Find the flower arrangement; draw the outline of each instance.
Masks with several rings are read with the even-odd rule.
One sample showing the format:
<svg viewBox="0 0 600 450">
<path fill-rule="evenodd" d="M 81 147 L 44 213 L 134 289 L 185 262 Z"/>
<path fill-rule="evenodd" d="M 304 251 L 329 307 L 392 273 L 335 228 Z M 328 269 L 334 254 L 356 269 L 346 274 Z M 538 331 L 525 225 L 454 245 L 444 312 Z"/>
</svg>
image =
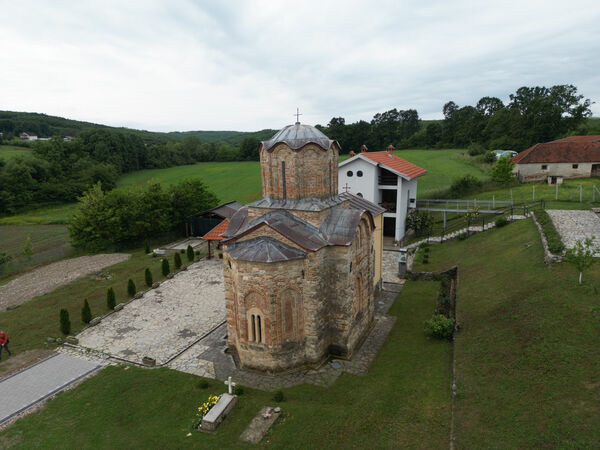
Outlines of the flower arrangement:
<svg viewBox="0 0 600 450">
<path fill-rule="evenodd" d="M 198 409 L 198 416 L 199 416 L 201 420 L 218 401 L 219 400 L 219 396 L 212 396 L 212 395 L 208 397 L 208 400 L 203 403 Z"/>
</svg>

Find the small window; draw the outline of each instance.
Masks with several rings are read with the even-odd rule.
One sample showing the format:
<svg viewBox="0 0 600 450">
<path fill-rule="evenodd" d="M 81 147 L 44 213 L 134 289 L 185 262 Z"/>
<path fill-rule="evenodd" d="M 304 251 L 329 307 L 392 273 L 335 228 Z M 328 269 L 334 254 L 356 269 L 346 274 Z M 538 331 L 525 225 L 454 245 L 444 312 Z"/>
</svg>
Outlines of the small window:
<svg viewBox="0 0 600 450">
<path fill-rule="evenodd" d="M 541 168 L 541 170 L 547 170 L 547 165 L 542 165 Z"/>
<path fill-rule="evenodd" d="M 358 176 L 356 177 L 361 177 L 363 176 L 363 172 L 359 170 L 356 175 Z"/>
<path fill-rule="evenodd" d="M 363 194 L 359 192 L 359 193 L 356 194 L 357 196 L 363 198 Z"/>
<path fill-rule="evenodd" d="M 578 169 L 578 164 L 572 164 L 572 168 L 574 169 Z"/>
<path fill-rule="evenodd" d="M 347 175 L 348 177 L 352 177 L 353 175 L 353 173 L 350 169 L 348 172 L 347 170 Z"/>
</svg>

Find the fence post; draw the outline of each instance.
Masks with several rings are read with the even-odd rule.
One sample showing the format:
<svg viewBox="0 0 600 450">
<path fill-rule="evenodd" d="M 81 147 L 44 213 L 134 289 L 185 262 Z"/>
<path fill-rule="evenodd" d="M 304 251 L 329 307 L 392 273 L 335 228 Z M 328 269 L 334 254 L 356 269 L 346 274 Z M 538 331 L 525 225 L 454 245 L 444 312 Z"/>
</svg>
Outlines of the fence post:
<svg viewBox="0 0 600 450">
<path fill-rule="evenodd" d="M 559 187 L 558 180 L 555 184 L 555 199 L 557 202 L 558 198 L 558 193 Z"/>
<path fill-rule="evenodd" d="M 535 184 L 532 184 L 532 200 L 535 201 Z"/>
<path fill-rule="evenodd" d="M 580 189 L 580 200 L 578 201 L 582 202 L 582 184 L 579 185 Z"/>
<path fill-rule="evenodd" d="M 492 202 L 492 209 L 495 209 L 495 195 L 493 195 Z"/>
</svg>

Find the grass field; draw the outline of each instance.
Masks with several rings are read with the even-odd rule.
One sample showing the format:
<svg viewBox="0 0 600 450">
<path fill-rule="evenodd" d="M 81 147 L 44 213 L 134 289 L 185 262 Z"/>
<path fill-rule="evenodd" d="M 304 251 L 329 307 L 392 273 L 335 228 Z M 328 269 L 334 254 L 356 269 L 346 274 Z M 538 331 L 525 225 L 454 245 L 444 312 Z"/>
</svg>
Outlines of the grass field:
<svg viewBox="0 0 600 450">
<path fill-rule="evenodd" d="M 565 263 L 546 268 L 540 238 L 531 220 L 522 220 L 500 229 L 477 234 L 465 240 L 430 246 L 429 264 L 423 265 L 418 256 L 415 270 L 440 270 L 459 264 L 459 284 L 457 302 L 457 316 L 461 327 L 455 341 L 457 383 L 458 387 L 455 410 L 457 448 L 600 448 L 600 359 L 597 352 L 600 347 L 600 317 L 591 313 L 592 308 L 600 306 L 600 271 L 597 266 L 584 273 L 584 285 L 577 286 L 577 271 Z"/>
<path fill-rule="evenodd" d="M 6 253 L 13 258 L 8 264 L 0 275 L 0 282 L 5 281 L 11 274 L 29 269 L 36 266 L 45 264 L 73 255 L 74 251 L 69 243 L 68 232 L 66 226 L 62 225 L 37 225 L 33 226 L 0 226 L 0 252 Z M 21 253 L 27 237 L 31 238 L 33 253 L 29 259 Z"/>
<path fill-rule="evenodd" d="M 390 311 L 399 318 L 389 337 L 367 375 L 363 377 L 344 374 L 329 388 L 304 385 L 284 390 L 287 400 L 281 405 L 286 414 L 260 446 L 288 449 L 329 448 L 445 448 L 449 441 L 451 364 L 451 343 L 425 338 L 421 323 L 432 314 L 439 285 L 434 282 L 408 283 Z M 214 434 L 194 433 L 188 437 L 197 407 L 205 400 L 209 393 L 216 394 L 224 392 L 222 382 L 211 381 L 211 387 L 207 390 L 197 388 L 199 378 L 167 369 L 147 370 L 117 366 L 106 369 L 74 390 L 61 394 L 42 410 L 22 419 L 0 434 L 0 447 L 25 448 L 40 447 L 51 448 L 256 448 L 239 442 L 239 435 L 262 406 L 273 404 L 272 393 L 249 389 L 241 396 L 237 407 Z"/>
<path fill-rule="evenodd" d="M 110 275 L 111 279 L 99 279 L 91 275 L 70 283 L 44 295 L 23 304 L 18 308 L 13 310 L 0 312 L 0 323 L 5 331 L 11 336 L 11 349 L 16 353 L 35 348 L 44 348 L 45 337 L 61 337 L 59 326 L 59 312 L 62 307 L 69 310 L 73 334 L 77 333 L 85 325 L 81 320 L 81 310 L 84 298 L 88 299 L 94 316 L 105 314 L 108 310 L 106 303 L 106 292 L 109 287 L 113 287 L 118 303 L 128 300 L 127 291 L 127 282 L 129 278 L 133 279 L 138 290 L 145 289 L 144 278 L 144 271 L 146 267 L 151 269 L 155 282 L 164 279 L 161 272 L 161 258 L 153 258 L 144 254 L 141 250 L 132 251 L 130 259 L 105 269 L 103 273 Z M 170 256 L 171 268 L 174 260 Z M 0 372 L 3 365 L 0 361 Z"/>
<path fill-rule="evenodd" d="M 32 151 L 27 148 L 14 146 L 4 145 L 0 145 L 0 159 L 8 160 L 18 156 L 22 156 L 30 153 Z"/>
</svg>

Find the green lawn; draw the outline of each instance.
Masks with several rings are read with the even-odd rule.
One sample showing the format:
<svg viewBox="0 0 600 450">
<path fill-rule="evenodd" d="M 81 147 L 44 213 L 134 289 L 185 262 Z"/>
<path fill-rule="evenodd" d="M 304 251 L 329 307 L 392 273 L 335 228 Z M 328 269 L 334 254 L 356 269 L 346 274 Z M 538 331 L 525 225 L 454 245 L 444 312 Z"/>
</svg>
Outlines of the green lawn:
<svg viewBox="0 0 600 450">
<path fill-rule="evenodd" d="M 16 157 L 25 155 L 30 154 L 31 150 L 27 148 L 14 146 L 4 145 L 0 145 L 0 159 L 8 160 Z"/>
<path fill-rule="evenodd" d="M 72 255 L 74 252 L 69 243 L 68 232 L 66 226 L 62 225 L 35 225 L 31 226 L 0 226 L 0 252 L 6 253 L 13 258 L 8 265 L 0 275 L 0 281 L 13 273 L 29 269 L 36 266 L 46 264 Z M 22 254 L 23 247 L 28 237 L 31 238 L 33 253 L 29 259 Z"/>
<path fill-rule="evenodd" d="M 431 246 L 429 264 L 424 265 L 417 256 L 416 270 L 438 270 L 459 264 L 459 280 L 457 314 L 461 329 L 456 338 L 457 383 L 458 389 L 455 411 L 457 448 L 600 448 L 600 325 L 600 317 L 592 315 L 591 308 L 600 306 L 600 271 L 597 266 L 584 274 L 584 285 L 578 287 L 576 270 L 564 263 L 547 268 L 544 263 L 540 238 L 531 220 L 522 220 L 500 229 L 477 234 L 465 240 Z"/>
<path fill-rule="evenodd" d="M 63 204 L 42 207 L 33 209 L 16 215 L 3 217 L 0 218 L 0 226 L 5 225 L 35 225 L 58 224 L 67 224 L 77 208 L 77 203 L 69 203 Z"/>
<path fill-rule="evenodd" d="M 137 250 L 132 252 L 132 257 L 128 260 L 104 269 L 103 273 L 110 275 L 111 280 L 99 279 L 91 275 L 70 283 L 44 295 L 23 304 L 18 308 L 13 310 L 0 312 L 0 323 L 5 331 L 11 336 L 11 349 L 16 353 L 35 348 L 44 348 L 46 337 L 61 337 L 59 326 L 59 312 L 62 307 L 69 310 L 73 334 L 79 331 L 85 325 L 81 320 L 81 310 L 84 298 L 88 299 L 94 316 L 105 314 L 108 310 L 106 304 L 106 292 L 109 287 L 114 287 L 118 303 L 128 300 L 127 291 L 127 282 L 129 278 L 133 279 L 138 290 L 146 289 L 144 281 L 144 271 L 146 267 L 150 267 L 155 282 L 164 279 L 161 272 L 161 258 L 156 258 L 143 254 L 143 251 Z M 169 257 L 172 268 L 174 259 Z M 184 263 L 188 260 L 182 254 Z M 2 362 L 0 362 L 0 372 L 2 368 Z"/>
<path fill-rule="evenodd" d="M 558 201 L 556 201 L 556 186 L 540 183 L 528 183 L 506 188 L 502 188 L 481 192 L 466 196 L 465 198 L 488 199 L 495 197 L 496 200 L 510 200 L 512 191 L 512 197 L 515 203 L 525 203 L 537 200 L 544 199 L 546 203 L 546 208 L 563 209 L 588 209 L 593 206 L 597 207 L 600 206 L 600 194 L 597 192 L 593 193 L 592 186 L 596 186 L 600 191 L 600 178 L 594 177 L 595 178 L 566 179 L 562 185 L 558 187 Z M 579 202 L 579 185 L 583 185 L 582 196 L 582 202 Z"/>
<path fill-rule="evenodd" d="M 432 314 L 439 285 L 433 282 L 409 282 L 390 310 L 398 319 L 388 339 L 367 375 L 363 377 L 344 374 L 329 388 L 304 385 L 284 390 L 287 401 L 281 404 L 286 416 L 259 447 L 290 449 L 335 448 L 446 448 L 449 442 L 451 363 L 451 345 L 447 342 L 431 340 L 424 336 L 421 323 Z M 215 434 L 194 433 L 187 437 L 197 407 L 211 393 L 222 393 L 224 388 L 221 382 L 212 381 L 209 390 L 198 389 L 197 383 L 200 378 L 166 369 L 148 370 L 118 366 L 106 369 L 74 390 L 66 392 L 49 402 L 45 408 L 22 419 L 0 434 L 0 447 L 29 448 L 40 446 L 46 448 L 256 448 L 239 442 L 239 435 L 262 406 L 274 404 L 271 393 L 246 388 L 236 408 Z"/>
</svg>

